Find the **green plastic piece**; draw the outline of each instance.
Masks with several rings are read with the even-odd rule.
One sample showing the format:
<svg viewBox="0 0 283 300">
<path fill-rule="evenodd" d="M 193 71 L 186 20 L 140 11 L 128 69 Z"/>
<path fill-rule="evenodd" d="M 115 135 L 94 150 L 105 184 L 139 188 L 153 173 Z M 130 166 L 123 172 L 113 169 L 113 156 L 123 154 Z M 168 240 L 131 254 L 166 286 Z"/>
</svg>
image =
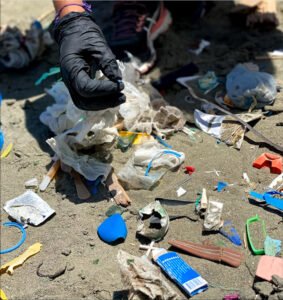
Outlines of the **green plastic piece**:
<svg viewBox="0 0 283 300">
<path fill-rule="evenodd" d="M 117 146 L 122 152 L 126 152 L 132 145 L 134 141 L 137 136 L 137 135 L 138 134 L 134 133 L 128 136 L 122 137 L 120 137 L 118 138 L 118 142 Z"/>
<path fill-rule="evenodd" d="M 195 202 L 195 207 L 197 208 L 200 203 L 201 197 L 202 197 L 202 193 L 200 193 L 200 194 L 197 198 Z"/>
<path fill-rule="evenodd" d="M 262 226 L 262 230 L 265 238 L 266 236 L 265 222 L 264 221 L 260 219 L 258 215 L 254 216 L 256 217 L 249 218 L 246 222 L 247 236 L 248 241 L 253 253 L 256 255 L 264 255 L 265 253 L 264 248 L 260 249 L 255 248 L 254 244 L 253 243 L 251 234 L 250 229 L 249 227 L 251 223 L 256 222 L 261 222 Z"/>
</svg>

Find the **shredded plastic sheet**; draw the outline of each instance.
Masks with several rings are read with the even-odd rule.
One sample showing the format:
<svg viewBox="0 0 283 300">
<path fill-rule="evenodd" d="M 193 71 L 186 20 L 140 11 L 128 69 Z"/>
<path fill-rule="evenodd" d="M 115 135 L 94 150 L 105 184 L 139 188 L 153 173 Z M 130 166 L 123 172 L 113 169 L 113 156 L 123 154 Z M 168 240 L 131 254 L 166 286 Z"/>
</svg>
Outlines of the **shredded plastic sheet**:
<svg viewBox="0 0 283 300">
<path fill-rule="evenodd" d="M 215 201 L 209 201 L 208 206 L 203 226 L 205 231 L 215 231 L 220 229 L 223 224 L 223 222 L 221 218 L 223 207 L 223 203 Z"/>
<path fill-rule="evenodd" d="M 119 107 L 98 111 L 84 111 L 77 108 L 73 103 L 69 93 L 63 82 L 57 82 L 46 92 L 54 98 L 55 103 L 47 108 L 40 116 L 40 120 L 57 135 L 47 141 L 58 157 L 63 163 L 73 168 L 79 173 L 89 180 L 95 180 L 100 176 L 103 182 L 109 175 L 111 168 L 106 162 L 109 157 L 118 136 L 118 131 L 114 126 L 117 121 L 118 116 L 124 118 L 124 125 L 127 130 L 144 132 L 150 134 L 153 130 L 158 133 L 163 132 L 167 134 L 179 130 L 184 126 L 185 122 L 182 112 L 178 109 L 173 107 L 163 105 L 156 110 L 153 109 L 148 95 L 138 89 L 132 84 L 128 82 L 124 82 L 125 86 L 123 92 L 126 96 L 126 102 Z M 121 64 L 118 64 L 123 74 L 127 74 L 127 69 Z M 97 79 L 103 79 L 102 75 L 98 74 Z"/>
<path fill-rule="evenodd" d="M 107 158 L 115 140 L 118 135 L 117 129 L 113 127 L 117 119 L 118 108 L 113 108 L 95 112 L 84 111 L 77 108 L 73 103 L 66 87 L 63 82 L 57 82 L 47 92 L 54 97 L 55 103 L 44 111 L 40 117 L 41 122 L 48 126 L 57 136 L 46 141 L 62 162 L 75 170 L 89 180 L 95 180 L 101 176 L 104 182 L 111 171 L 111 166 L 103 162 L 101 158 Z M 89 150 L 88 154 L 80 150 Z"/>
<path fill-rule="evenodd" d="M 126 102 L 120 106 L 119 113 L 124 120 L 124 124 L 125 128 L 129 131 L 136 131 L 145 132 L 150 135 L 152 131 L 156 131 L 165 134 L 169 134 L 175 131 L 182 129 L 186 122 L 183 113 L 178 108 L 171 106 L 163 104 L 159 106 L 150 101 L 150 97 L 144 92 L 139 90 L 133 85 L 125 81 L 125 88 L 123 92 L 126 96 Z"/>
<path fill-rule="evenodd" d="M 40 121 L 44 124 L 50 128 L 50 130 L 56 134 L 59 134 L 71 128 L 81 119 L 85 117 L 85 112 L 76 108 L 71 99 L 71 97 L 67 88 L 63 82 L 56 82 L 50 89 L 46 89 L 47 93 L 55 99 L 55 103 L 48 107 L 46 109 L 40 116 Z"/>
<path fill-rule="evenodd" d="M 196 126 L 200 128 L 201 130 L 214 137 L 226 143 L 228 146 L 232 146 L 237 149 L 240 149 L 243 141 L 246 129 L 241 123 L 235 120 L 231 116 L 217 115 L 207 114 L 197 109 L 196 109 L 194 113 L 194 117 Z M 261 118 L 262 112 L 256 111 L 252 113 L 247 113 L 236 115 L 246 122 L 250 122 L 257 119 Z"/>
<path fill-rule="evenodd" d="M 155 185 L 162 177 L 166 173 L 167 169 L 172 169 L 180 165 L 184 162 L 185 158 L 185 153 L 173 151 L 178 154 L 177 156 L 164 153 L 167 149 L 160 145 L 158 142 L 154 141 L 155 142 L 149 142 L 142 145 L 135 151 L 133 155 L 126 164 L 119 172 L 117 175 L 118 177 L 126 188 L 141 189 L 149 189 Z M 151 168 L 150 172 L 146 172 L 149 163 Z"/>
<path fill-rule="evenodd" d="M 48 218 L 56 212 L 41 198 L 37 194 L 30 190 L 28 190 L 23 194 L 13 199 L 6 202 L 4 206 L 4 210 L 14 219 L 18 222 L 22 224 L 26 224 L 26 223 L 38 226 Z"/>
<path fill-rule="evenodd" d="M 147 238 L 150 240 L 158 241 L 162 239 L 168 231 L 169 227 L 169 217 L 167 212 L 161 205 L 159 201 L 154 201 L 139 211 L 139 218 L 137 228 L 137 233 L 142 236 Z"/>
<path fill-rule="evenodd" d="M 161 273 L 160 269 L 151 263 L 146 256 L 141 257 L 137 257 L 130 254 L 122 250 L 119 250 L 117 257 L 120 268 L 123 283 L 125 287 L 129 289 L 129 300 L 146 300 L 150 299 L 169 300 L 180 300 L 182 299 L 170 286 L 166 281 L 165 277 Z"/>
</svg>

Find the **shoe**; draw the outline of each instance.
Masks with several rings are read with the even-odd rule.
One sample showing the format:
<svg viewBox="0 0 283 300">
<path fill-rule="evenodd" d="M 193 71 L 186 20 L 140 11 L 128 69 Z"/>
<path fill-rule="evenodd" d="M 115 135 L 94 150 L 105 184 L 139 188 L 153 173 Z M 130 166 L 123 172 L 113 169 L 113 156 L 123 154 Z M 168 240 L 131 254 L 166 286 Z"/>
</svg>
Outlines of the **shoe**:
<svg viewBox="0 0 283 300">
<path fill-rule="evenodd" d="M 164 6 L 163 2 L 154 3 L 150 2 L 146 4 L 133 1 L 119 1 L 114 7 L 113 13 L 114 29 L 112 36 L 109 42 L 110 46 L 117 57 L 121 59 L 122 56 L 126 54 L 127 57 L 136 69 L 143 74 L 149 71 L 154 65 L 156 58 L 156 52 L 154 46 L 154 40 L 158 38 L 158 36 L 168 30 L 169 27 L 172 22 L 171 14 Z"/>
</svg>

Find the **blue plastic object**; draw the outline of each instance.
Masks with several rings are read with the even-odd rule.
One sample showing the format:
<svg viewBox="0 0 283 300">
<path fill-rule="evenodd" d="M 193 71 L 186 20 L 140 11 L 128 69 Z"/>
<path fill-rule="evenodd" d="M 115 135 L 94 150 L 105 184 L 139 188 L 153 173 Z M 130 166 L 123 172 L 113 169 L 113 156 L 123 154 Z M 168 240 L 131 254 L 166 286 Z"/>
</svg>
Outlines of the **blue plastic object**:
<svg viewBox="0 0 283 300">
<path fill-rule="evenodd" d="M 277 191 L 270 191 L 263 194 L 258 193 L 254 191 L 250 191 L 249 195 L 254 198 L 258 199 L 265 202 L 270 205 L 280 210 L 283 210 L 283 199 L 273 197 L 276 195 L 283 197 L 283 193 L 281 193 Z"/>
<path fill-rule="evenodd" d="M 151 135 L 159 142 L 159 143 L 167 148 L 172 149 L 172 146 L 167 143 L 161 138 L 158 136 L 154 134 Z"/>
<path fill-rule="evenodd" d="M 93 195 L 97 194 L 98 190 L 98 186 L 100 185 L 103 178 L 103 176 L 99 176 L 96 180 L 92 181 L 94 180 L 86 180 L 87 187 L 88 187 L 91 193 L 91 195 Z"/>
<path fill-rule="evenodd" d="M 13 247 L 2 250 L 0 250 L 0 254 L 5 254 L 13 251 L 20 247 L 24 242 L 26 238 L 26 232 L 23 226 L 18 223 L 12 222 L 7 222 L 3 223 L 3 226 L 8 227 L 17 227 L 22 232 L 22 236 L 19 242 L 14 246 Z"/>
<path fill-rule="evenodd" d="M 228 183 L 224 182 L 218 182 L 217 188 L 217 192 L 220 192 L 225 189 L 225 187 L 229 186 L 228 185 Z"/>
<path fill-rule="evenodd" d="M 220 230 L 220 233 L 227 238 L 234 244 L 238 246 L 241 246 L 242 244 L 242 242 L 240 237 L 236 230 L 233 226 L 231 221 L 225 221 L 224 224 Z"/>
<path fill-rule="evenodd" d="M 97 230 L 99 237 L 105 242 L 110 244 L 115 242 L 118 240 L 125 240 L 127 236 L 127 229 L 125 221 L 123 219 L 120 214 L 114 214 L 102 222 L 99 226 Z"/>
<path fill-rule="evenodd" d="M 166 154 L 173 155 L 179 158 L 181 157 L 181 154 L 175 151 L 171 150 L 165 150 L 161 153 L 164 154 Z M 149 172 L 152 166 L 153 160 L 156 158 L 153 158 L 149 163 L 147 167 L 144 175 L 147 176 L 149 175 Z"/>
<path fill-rule="evenodd" d="M 1 151 L 4 145 L 4 136 L 2 131 L 0 128 L 0 151 Z"/>
</svg>

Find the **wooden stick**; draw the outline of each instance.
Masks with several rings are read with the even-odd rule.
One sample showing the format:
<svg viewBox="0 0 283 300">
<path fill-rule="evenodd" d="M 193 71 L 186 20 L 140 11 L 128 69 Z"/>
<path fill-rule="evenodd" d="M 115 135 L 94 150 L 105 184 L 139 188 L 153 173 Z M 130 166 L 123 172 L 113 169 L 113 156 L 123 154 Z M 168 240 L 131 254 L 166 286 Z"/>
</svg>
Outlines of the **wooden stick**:
<svg viewBox="0 0 283 300">
<path fill-rule="evenodd" d="M 79 199 L 84 200 L 88 199 L 92 196 L 91 195 L 89 191 L 82 180 L 80 174 L 74 170 L 71 171 L 71 176 L 73 177 L 77 193 Z"/>
<path fill-rule="evenodd" d="M 124 122 L 122 121 L 114 125 L 114 128 L 118 129 L 116 130 L 120 130 L 124 129 Z"/>
</svg>

